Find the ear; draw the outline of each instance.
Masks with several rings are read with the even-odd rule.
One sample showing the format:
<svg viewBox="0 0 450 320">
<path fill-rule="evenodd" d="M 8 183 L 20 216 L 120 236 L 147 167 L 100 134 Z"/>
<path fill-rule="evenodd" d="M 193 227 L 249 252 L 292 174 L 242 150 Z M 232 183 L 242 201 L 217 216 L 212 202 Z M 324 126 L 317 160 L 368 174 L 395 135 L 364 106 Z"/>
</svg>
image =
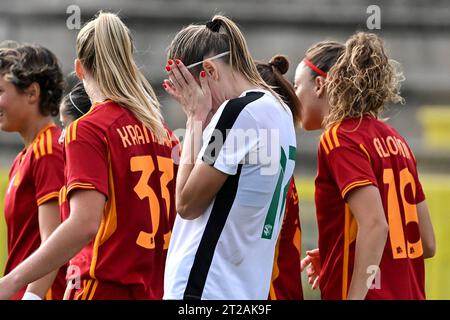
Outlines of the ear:
<svg viewBox="0 0 450 320">
<path fill-rule="evenodd" d="M 317 98 L 321 98 L 325 93 L 325 78 L 321 76 L 317 76 L 314 81 L 315 81 L 315 86 L 314 90 L 317 97 Z"/>
<path fill-rule="evenodd" d="M 213 61 L 209 61 L 207 60 L 203 62 L 203 70 L 205 70 L 208 76 L 213 79 L 217 81 L 219 79 L 218 68 L 217 63 L 216 65 Z"/>
<path fill-rule="evenodd" d="M 76 75 L 81 82 L 85 77 L 85 72 L 84 68 L 81 63 L 81 62 L 77 57 L 74 62 L 74 67 Z"/>
<path fill-rule="evenodd" d="M 31 104 L 39 104 L 40 96 L 40 86 L 38 83 L 34 82 L 33 83 L 29 85 L 29 87 L 25 89 L 25 94 L 27 95 L 28 101 Z"/>
</svg>

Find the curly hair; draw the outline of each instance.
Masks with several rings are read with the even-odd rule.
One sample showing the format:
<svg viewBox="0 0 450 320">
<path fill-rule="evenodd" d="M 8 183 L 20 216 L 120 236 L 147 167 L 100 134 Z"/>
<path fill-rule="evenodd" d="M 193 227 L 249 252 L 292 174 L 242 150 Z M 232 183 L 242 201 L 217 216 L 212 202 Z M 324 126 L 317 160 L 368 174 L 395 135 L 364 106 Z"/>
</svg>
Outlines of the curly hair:
<svg viewBox="0 0 450 320">
<path fill-rule="evenodd" d="M 354 35 L 346 42 L 344 51 L 330 69 L 326 83 L 330 107 L 329 113 L 324 122 L 326 127 L 330 127 L 346 118 L 361 118 L 365 115 L 371 115 L 378 118 L 387 103 L 404 103 L 404 99 L 400 95 L 400 85 L 404 78 L 397 62 L 388 58 L 381 40 L 376 34 L 360 32 Z"/>
<path fill-rule="evenodd" d="M 34 45 L 22 44 L 15 47 L 0 48 L 0 74 L 7 81 L 13 84 L 20 93 L 26 89 L 33 83 L 39 84 L 40 88 L 39 112 L 44 116 L 56 116 L 59 112 L 59 105 L 63 94 L 64 82 L 62 72 L 56 57 L 50 50 L 38 45 Z"/>
</svg>

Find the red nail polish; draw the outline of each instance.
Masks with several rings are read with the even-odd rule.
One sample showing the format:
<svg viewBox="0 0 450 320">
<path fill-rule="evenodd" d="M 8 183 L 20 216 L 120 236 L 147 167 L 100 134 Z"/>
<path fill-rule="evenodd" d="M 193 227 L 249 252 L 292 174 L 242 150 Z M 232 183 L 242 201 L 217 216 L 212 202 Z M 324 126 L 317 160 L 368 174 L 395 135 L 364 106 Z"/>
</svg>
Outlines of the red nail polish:
<svg viewBox="0 0 450 320">
<path fill-rule="evenodd" d="M 178 59 L 175 60 L 175 61 L 177 65 L 179 65 L 181 61 Z"/>
<path fill-rule="evenodd" d="M 167 66 L 165 67 L 167 72 L 170 72 L 171 71 L 171 67 L 169 66 Z"/>
<path fill-rule="evenodd" d="M 162 85 L 164 89 L 167 89 L 167 86 L 164 82 Z"/>
<path fill-rule="evenodd" d="M 206 77 L 206 72 L 205 71 L 201 71 L 200 74 L 201 77 L 204 78 Z"/>
<path fill-rule="evenodd" d="M 173 64 L 173 60 L 171 59 L 169 59 L 168 62 L 169 65 L 172 65 Z"/>
</svg>

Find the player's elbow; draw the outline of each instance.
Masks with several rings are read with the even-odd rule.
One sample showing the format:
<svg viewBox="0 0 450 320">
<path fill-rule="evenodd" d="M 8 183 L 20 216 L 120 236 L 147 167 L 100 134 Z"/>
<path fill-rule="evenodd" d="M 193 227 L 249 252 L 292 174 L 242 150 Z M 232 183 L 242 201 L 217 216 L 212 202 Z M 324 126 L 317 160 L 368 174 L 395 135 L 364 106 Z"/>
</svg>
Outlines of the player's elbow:
<svg viewBox="0 0 450 320">
<path fill-rule="evenodd" d="M 73 220 L 74 227 L 77 228 L 78 232 L 77 232 L 79 239 L 78 239 L 80 243 L 86 244 L 93 240 L 96 236 L 98 232 L 100 225 L 101 220 L 93 219 L 83 219 L 79 217 L 76 218 L 78 219 L 71 219 Z"/>
<path fill-rule="evenodd" d="M 365 222 L 363 228 L 367 231 L 364 233 L 370 233 L 373 237 L 374 238 L 381 242 L 385 243 L 387 240 L 388 235 L 389 231 L 389 227 L 387 222 L 386 219 L 382 218 L 374 218 Z"/>
<path fill-rule="evenodd" d="M 194 206 L 187 203 L 183 204 L 177 204 L 177 212 L 180 216 L 182 218 L 188 220 L 192 220 L 198 217 L 198 212 L 194 207 Z"/>
<path fill-rule="evenodd" d="M 184 197 L 181 195 L 177 198 L 176 205 L 176 209 L 181 218 L 188 220 L 192 220 L 196 218 L 200 215 L 199 212 L 199 208 L 194 204 L 196 203 L 191 196 L 191 198 Z"/>
<path fill-rule="evenodd" d="M 436 242 L 433 240 L 429 241 L 422 241 L 423 251 L 423 256 L 425 259 L 434 257 L 436 252 Z"/>
</svg>

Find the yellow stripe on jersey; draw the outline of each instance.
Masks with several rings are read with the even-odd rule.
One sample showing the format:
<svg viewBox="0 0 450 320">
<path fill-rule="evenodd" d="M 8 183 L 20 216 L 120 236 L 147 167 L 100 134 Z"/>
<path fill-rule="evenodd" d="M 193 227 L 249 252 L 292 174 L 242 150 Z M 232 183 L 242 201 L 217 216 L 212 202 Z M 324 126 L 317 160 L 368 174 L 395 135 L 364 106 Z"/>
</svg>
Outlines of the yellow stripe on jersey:
<svg viewBox="0 0 450 320">
<path fill-rule="evenodd" d="M 46 134 L 47 142 L 46 140 L 47 148 L 47 152 L 48 154 L 52 154 L 53 153 L 52 146 L 52 134 L 50 129 L 47 129 Z"/>
<path fill-rule="evenodd" d="M 72 131 L 71 141 L 75 141 L 76 140 L 77 128 L 78 123 L 79 119 L 77 120 L 76 121 L 72 123 L 71 130 L 72 128 L 71 132 Z"/>
<path fill-rule="evenodd" d="M 39 159 L 40 157 L 40 155 L 38 149 L 37 142 L 34 142 L 33 145 L 33 149 L 35 156 L 36 159 Z"/>
<path fill-rule="evenodd" d="M 320 139 L 320 142 L 326 153 L 327 154 L 329 154 L 329 150 L 327 146 L 326 145 L 326 144 L 324 140 L 324 136 L 322 135 Z"/>
<path fill-rule="evenodd" d="M 273 284 L 275 280 L 279 277 L 280 272 L 278 264 L 279 253 L 279 249 L 281 240 L 281 238 L 279 235 L 277 242 L 275 250 L 274 260 L 272 273 L 269 294 L 271 300 L 277 300 L 277 297 L 275 289 Z M 286 215 L 285 218 L 283 219 L 286 219 Z"/>
<path fill-rule="evenodd" d="M 42 156 L 46 155 L 45 144 L 45 136 L 43 132 L 39 137 L 39 148 L 41 156 Z"/>
<path fill-rule="evenodd" d="M 66 200 L 67 190 L 65 186 L 64 186 L 60 189 L 59 194 L 59 198 L 58 196 L 59 202 L 59 206 L 61 206 Z"/>
<path fill-rule="evenodd" d="M 349 274 L 349 265 L 350 245 L 356 240 L 357 234 L 357 223 L 348 205 L 349 204 L 345 204 L 345 210 L 344 233 L 344 248 L 343 263 L 342 286 L 342 300 L 346 300 L 348 296 Z"/>
<path fill-rule="evenodd" d="M 39 206 L 50 200 L 51 199 L 60 197 L 59 196 L 59 192 L 52 192 L 42 197 L 37 200 L 37 205 Z"/>
<path fill-rule="evenodd" d="M 86 300 L 87 296 L 89 292 L 90 287 L 92 282 L 92 280 L 87 280 L 86 286 L 84 287 L 82 297 L 81 295 L 81 300 Z"/>
<path fill-rule="evenodd" d="M 334 148 L 334 147 L 330 137 L 330 129 L 326 130 L 324 135 L 325 135 L 327 143 L 328 143 L 329 149 L 331 152 Z"/>
<path fill-rule="evenodd" d="M 346 203 L 345 206 L 345 210 L 344 233 L 344 248 L 343 263 L 342 286 L 342 300 L 346 300 L 347 299 L 348 289 L 348 275 L 349 255 L 350 237 L 349 233 L 350 229 L 350 211 L 349 207 Z"/>
<path fill-rule="evenodd" d="M 359 145 L 362 150 L 366 155 L 370 163 L 372 164 L 372 161 L 370 156 L 367 150 L 364 146 L 363 144 L 359 144 Z"/>
<path fill-rule="evenodd" d="M 97 280 L 96 279 L 91 290 L 91 293 L 89 295 L 88 300 L 92 300 L 98 285 L 99 281 Z"/>
<path fill-rule="evenodd" d="M 340 145 L 337 135 L 337 132 L 339 125 L 340 127 L 340 123 L 339 123 L 335 125 L 332 129 L 333 140 L 335 145 L 335 147 L 339 147 Z"/>
<path fill-rule="evenodd" d="M 50 287 L 46 294 L 45 295 L 44 300 L 53 300 L 52 288 Z"/>
<path fill-rule="evenodd" d="M 354 188 L 366 185 L 372 184 L 373 183 L 368 180 L 360 180 L 362 181 L 358 181 L 350 183 L 348 186 L 346 186 L 342 192 L 342 198 L 345 198 L 345 196 L 348 192 Z"/>
<path fill-rule="evenodd" d="M 89 183 L 72 183 L 67 189 L 66 195 L 67 194 L 71 191 L 75 189 L 96 189 L 95 186 Z"/>
<path fill-rule="evenodd" d="M 108 176 L 109 186 L 109 197 L 105 209 L 105 215 L 103 215 L 99 229 L 95 238 L 93 249 L 93 254 L 89 272 L 91 278 L 96 279 L 95 272 L 98 256 L 98 250 L 101 245 L 110 238 L 112 234 L 116 231 L 117 227 L 117 217 L 114 182 L 112 171 L 111 156 L 108 152 L 108 164 L 109 172 Z"/>
</svg>

